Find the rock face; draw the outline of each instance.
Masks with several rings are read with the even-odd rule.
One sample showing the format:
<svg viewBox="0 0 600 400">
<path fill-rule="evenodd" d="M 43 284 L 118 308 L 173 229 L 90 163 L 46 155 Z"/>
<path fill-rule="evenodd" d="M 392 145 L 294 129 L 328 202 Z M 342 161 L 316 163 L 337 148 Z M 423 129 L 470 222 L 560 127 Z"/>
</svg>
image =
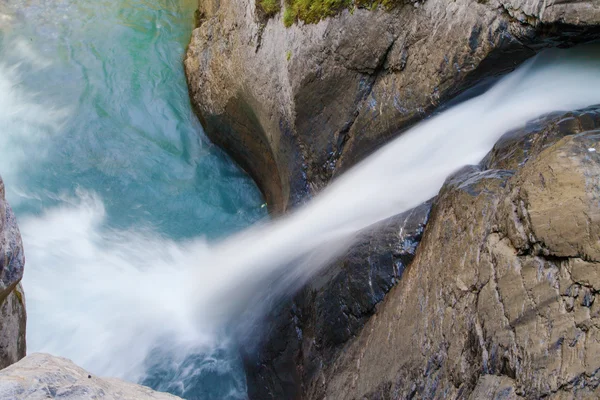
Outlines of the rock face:
<svg viewBox="0 0 600 400">
<path fill-rule="evenodd" d="M 27 321 L 24 293 L 20 283 L 9 294 L 0 307 L 0 368 L 4 368 L 18 361 L 26 355 L 26 319 Z"/>
<path fill-rule="evenodd" d="M 477 82 L 507 71 L 542 48 L 600 37 L 600 3 L 596 0 L 570 1 L 510 0 L 444 0 L 408 1 L 392 10 L 354 9 L 312 25 L 297 24 L 285 29 L 280 14 L 267 21 L 252 0 L 202 0 L 199 5 L 199 27 L 194 31 L 185 62 L 191 97 L 209 137 L 228 151 L 254 178 L 263 192 L 272 211 L 280 212 L 318 190 L 337 173 L 350 166 L 413 122 L 422 118 L 442 102 Z"/>
<path fill-rule="evenodd" d="M 20 235 L 13 212 L 5 199 L 4 185 L 0 177 L 0 369 L 12 364 L 24 357 L 26 353 L 26 344 L 25 337 L 26 321 L 25 298 L 19 281 L 22 279 L 25 259 Z"/>
<path fill-rule="evenodd" d="M 449 181 L 436 202 L 425 242 L 409 272 L 394 289 L 403 268 L 394 270 L 402 241 L 397 235 L 403 220 L 388 221 L 348 255 L 316 278 L 290 302 L 283 304 L 269 316 L 262 351 L 244 355 L 251 399 L 340 398 L 469 397 L 535 396 L 581 387 L 594 390 L 592 370 L 566 372 L 583 352 L 566 354 L 582 328 L 565 333 L 582 297 L 596 290 L 574 279 L 573 309 L 559 318 L 560 308 L 536 297 L 538 281 L 499 283 L 505 271 L 523 270 L 534 261 L 540 263 L 539 281 L 548 274 L 545 270 L 570 271 L 581 267 L 563 266 L 559 248 L 568 248 L 584 263 L 595 262 L 587 256 L 595 241 L 592 230 L 584 247 L 579 229 L 591 225 L 580 213 L 565 214 L 563 223 L 542 234 L 543 227 L 556 220 L 546 207 L 567 207 L 564 202 L 591 201 L 588 197 L 569 198 L 563 182 L 553 189 L 566 193 L 560 199 L 546 189 L 535 195 L 548 198 L 529 210 L 524 199 L 507 200 L 510 190 L 526 194 L 524 187 L 537 176 L 551 183 L 542 166 L 530 173 L 527 168 L 553 146 L 567 150 L 568 140 L 559 138 L 598 126 L 596 114 L 591 112 L 564 119 L 538 121 L 497 148 L 481 168 L 469 170 Z M 233 156 L 256 179 L 273 213 L 282 213 L 320 190 L 331 179 L 454 96 L 475 85 L 485 85 L 545 47 L 564 45 L 600 38 L 600 3 L 596 0 L 546 2 L 535 0 L 411 0 L 391 10 L 352 9 L 313 25 L 297 24 L 285 29 L 280 14 L 267 20 L 251 0 L 202 0 L 199 5 L 199 27 L 194 31 L 185 62 L 192 101 L 209 137 Z M 526 311 L 537 307 L 545 318 L 525 318 L 518 312 L 488 315 L 486 298 L 496 295 L 502 311 L 514 300 Z M 492 242 L 497 247 L 518 237 L 522 241 L 509 244 L 504 254 L 513 269 L 492 263 Z M 519 282 L 531 303 L 520 303 L 512 285 Z M 410 236 L 418 243 L 427 211 Z M 550 366 L 555 344 L 560 350 L 559 368 Z M 531 346 L 522 336 L 530 335 L 544 345 Z M 377 305 L 391 288 L 382 309 Z M 414 255 L 414 247 L 407 255 L 406 265 Z M 517 205 L 509 216 L 510 201 Z M 589 207 L 584 215 L 595 215 Z"/>
<path fill-rule="evenodd" d="M 244 356 L 248 385 L 248 394 L 251 399 L 293 399 L 302 397 L 304 388 L 320 376 L 323 366 L 328 364 L 346 342 L 356 335 L 374 312 L 377 305 L 402 276 L 404 270 L 414 256 L 431 208 L 432 203 L 428 202 L 410 211 L 384 221 L 366 230 L 359 241 L 346 256 L 334 263 L 312 280 L 293 300 L 276 308 L 262 325 L 268 327 L 268 332 L 259 332 L 252 336 L 267 338 L 267 343 L 259 343 L 258 352 L 247 352 Z"/>
<path fill-rule="evenodd" d="M 597 398 L 600 394 L 600 302 L 595 300 L 600 287 L 600 108 L 538 120 L 523 130 L 504 136 L 480 167 L 467 168 L 449 179 L 436 199 L 416 257 L 398 284 L 392 289 L 369 322 L 305 388 L 305 398 L 315 399 L 482 398 Z"/>
<path fill-rule="evenodd" d="M 168 400 L 174 400 L 180 398 L 169 394 L 156 392 L 146 387 L 111 378 L 100 378 L 93 376 L 67 359 L 39 353 L 34 353 L 0 372 L 0 398 L 17 400 L 24 399 L 44 399 L 79 400 L 92 399 L 121 400 L 141 400 L 145 399 Z"/>
</svg>

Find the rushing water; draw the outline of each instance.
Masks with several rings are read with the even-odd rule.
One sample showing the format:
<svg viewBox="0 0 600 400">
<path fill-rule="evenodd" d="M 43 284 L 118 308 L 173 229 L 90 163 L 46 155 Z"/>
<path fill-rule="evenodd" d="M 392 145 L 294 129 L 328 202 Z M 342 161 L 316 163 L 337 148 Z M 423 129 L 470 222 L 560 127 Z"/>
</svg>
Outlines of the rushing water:
<svg viewBox="0 0 600 400">
<path fill-rule="evenodd" d="M 177 250 L 175 242 L 198 236 L 211 241 L 244 227 L 266 215 L 259 192 L 249 178 L 224 155 L 201 136 L 201 128 L 191 110 L 181 61 L 192 30 L 197 0 L 8 0 L 0 2 L 0 171 L 5 181 L 8 197 L 19 218 L 27 256 L 25 284 L 28 313 L 28 352 L 43 351 L 65 356 L 99 374 L 120 376 L 191 398 L 213 399 L 245 397 L 245 381 L 236 352 L 225 336 L 196 351 L 206 341 L 194 333 L 173 338 L 171 328 L 180 333 L 178 302 L 169 303 L 169 296 L 177 297 L 173 276 L 155 265 L 161 261 L 168 267 Z"/>
<path fill-rule="evenodd" d="M 579 108 L 600 103 L 600 49 L 596 46 L 567 51 L 551 51 L 525 64 L 486 92 L 416 126 L 341 177 L 315 199 L 295 213 L 273 223 L 266 222 L 239 233 L 234 232 L 266 216 L 254 184 L 218 151 L 196 135 L 201 130 L 190 110 L 181 65 L 183 50 L 191 29 L 192 1 L 11 1 L 0 3 L 1 40 L 0 79 L 0 172 L 4 175 L 9 198 L 18 213 L 27 259 L 25 286 L 28 302 L 28 349 L 67 356 L 97 374 L 119 376 L 194 399 L 245 398 L 245 380 L 231 333 L 243 333 L 268 302 L 298 287 L 351 244 L 361 229 L 419 204 L 436 194 L 447 175 L 467 164 L 478 163 L 503 133 L 547 112 Z"/>
</svg>

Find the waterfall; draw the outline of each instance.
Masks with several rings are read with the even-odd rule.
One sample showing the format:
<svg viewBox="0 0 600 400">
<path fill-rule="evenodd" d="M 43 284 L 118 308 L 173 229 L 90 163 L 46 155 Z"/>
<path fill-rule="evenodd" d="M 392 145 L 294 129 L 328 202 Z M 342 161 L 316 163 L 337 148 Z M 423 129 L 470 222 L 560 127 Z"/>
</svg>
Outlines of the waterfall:
<svg viewBox="0 0 600 400">
<path fill-rule="evenodd" d="M 29 310 L 28 342 L 30 351 L 43 351 L 70 358 L 97 374 L 122 377 L 139 381 L 147 374 L 149 356 L 166 348 L 173 355 L 169 360 L 178 369 L 191 351 L 235 361 L 235 354 L 229 354 L 229 331 L 234 328 L 240 315 L 258 317 L 263 311 L 265 297 L 283 296 L 293 292 L 353 244 L 360 231 L 377 222 L 416 206 L 437 194 L 447 176 L 465 165 L 478 163 L 505 132 L 522 126 L 528 121 L 549 112 L 576 109 L 600 103 L 600 48 L 588 46 L 569 50 L 553 50 L 542 53 L 499 81 L 489 90 L 417 125 L 341 176 L 315 198 L 291 214 L 270 222 L 264 222 L 220 241 L 166 238 L 149 227 L 109 228 L 105 226 L 107 215 L 101 193 L 80 189 L 76 195 L 57 196 L 55 205 L 35 214 L 24 215 L 20 221 L 27 259 L 24 282 Z M 3 154 L 12 154 L 15 159 L 0 163 L 1 173 L 16 179 L 16 170 L 28 161 L 23 157 L 36 151 L 36 141 L 27 140 L 13 153 L 19 137 L 38 132 L 40 123 L 58 131 L 65 116 L 39 104 L 7 83 L 13 79 L 11 71 L 0 70 L 0 126 L 14 134 L 0 137 Z M 210 365 L 227 373 L 230 364 L 216 362 Z M 243 390 L 243 381 L 231 382 L 235 390 Z"/>
<path fill-rule="evenodd" d="M 528 121 L 554 111 L 569 111 L 600 103 L 600 46 L 588 46 L 569 50 L 552 50 L 542 53 L 502 79 L 487 91 L 415 126 L 341 176 L 314 199 L 297 211 L 272 223 L 259 226 L 236 235 L 200 254 L 190 254 L 190 266 L 194 259 L 202 259 L 202 264 L 212 265 L 210 274 L 200 269 L 190 268 L 187 292 L 195 305 L 194 316 L 202 316 L 211 321 L 230 318 L 249 304 L 258 304 L 256 298 L 262 296 L 268 282 L 272 291 L 283 293 L 293 292 L 351 245 L 359 231 L 377 222 L 410 209 L 435 196 L 448 176 L 464 166 L 479 163 L 504 133 L 522 126 Z M 204 290 L 196 290 L 198 281 Z"/>
</svg>

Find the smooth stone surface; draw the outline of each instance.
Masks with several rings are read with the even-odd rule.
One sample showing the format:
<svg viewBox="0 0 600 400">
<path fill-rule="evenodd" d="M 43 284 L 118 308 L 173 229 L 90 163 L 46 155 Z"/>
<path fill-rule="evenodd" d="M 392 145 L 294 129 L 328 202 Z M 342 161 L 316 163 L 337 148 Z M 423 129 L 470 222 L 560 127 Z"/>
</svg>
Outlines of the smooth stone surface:
<svg viewBox="0 0 600 400">
<path fill-rule="evenodd" d="M 154 391 L 147 387 L 111 378 L 100 378 L 90 374 L 67 359 L 42 353 L 34 353 L 0 372 L 0 398 L 5 399 L 24 400 L 51 399 L 72 400 L 99 399 L 114 400 L 141 400 L 145 399 L 164 400 L 173 400 L 181 398 L 168 394 Z"/>
</svg>

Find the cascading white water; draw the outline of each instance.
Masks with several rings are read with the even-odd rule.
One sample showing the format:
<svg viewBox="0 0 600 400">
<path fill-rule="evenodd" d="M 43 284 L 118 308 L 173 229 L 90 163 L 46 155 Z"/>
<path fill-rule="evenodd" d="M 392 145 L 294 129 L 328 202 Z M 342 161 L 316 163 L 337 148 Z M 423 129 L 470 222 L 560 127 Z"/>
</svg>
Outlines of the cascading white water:
<svg viewBox="0 0 600 400">
<path fill-rule="evenodd" d="M 100 196 L 84 192 L 79 199 L 64 199 L 64 205 L 37 217 L 30 217 L 20 221 L 27 257 L 25 288 L 28 301 L 37 305 L 30 310 L 28 348 L 69 357 L 96 373 L 138 379 L 143 373 L 144 360 L 159 342 L 167 340 L 183 354 L 191 348 L 213 348 L 222 344 L 223 328 L 236 322 L 231 320 L 250 307 L 259 307 L 266 288 L 282 292 L 294 290 L 347 248 L 360 230 L 381 220 L 409 209 L 436 195 L 448 175 L 465 165 L 479 162 L 503 134 L 546 112 L 572 110 L 600 103 L 600 48 L 584 47 L 579 49 L 550 51 L 528 62 L 486 92 L 418 125 L 343 175 L 312 201 L 291 215 L 253 228 L 215 244 L 200 239 L 178 242 L 162 238 L 150 231 L 121 231 L 102 229 L 104 210 Z M 54 269 L 43 269 L 40 265 L 54 265 Z"/>
<path fill-rule="evenodd" d="M 502 135 L 545 113 L 562 110 L 573 110 L 600 103 L 600 46 L 588 46 L 576 49 L 548 51 L 525 64 L 484 93 L 414 127 L 339 178 L 311 202 L 296 212 L 274 223 L 243 232 L 212 248 L 208 260 L 218 273 L 207 275 L 194 269 L 190 269 L 192 287 L 187 290 L 193 294 L 193 281 L 202 280 L 209 290 L 196 294 L 194 302 L 200 310 L 199 315 L 235 310 L 264 287 L 264 282 L 284 267 L 283 282 L 278 283 L 283 291 L 301 284 L 317 272 L 350 243 L 359 231 L 381 220 L 410 209 L 435 196 L 449 175 L 466 165 L 479 163 Z M 245 260 L 241 264 L 232 254 L 242 254 Z"/>
</svg>

